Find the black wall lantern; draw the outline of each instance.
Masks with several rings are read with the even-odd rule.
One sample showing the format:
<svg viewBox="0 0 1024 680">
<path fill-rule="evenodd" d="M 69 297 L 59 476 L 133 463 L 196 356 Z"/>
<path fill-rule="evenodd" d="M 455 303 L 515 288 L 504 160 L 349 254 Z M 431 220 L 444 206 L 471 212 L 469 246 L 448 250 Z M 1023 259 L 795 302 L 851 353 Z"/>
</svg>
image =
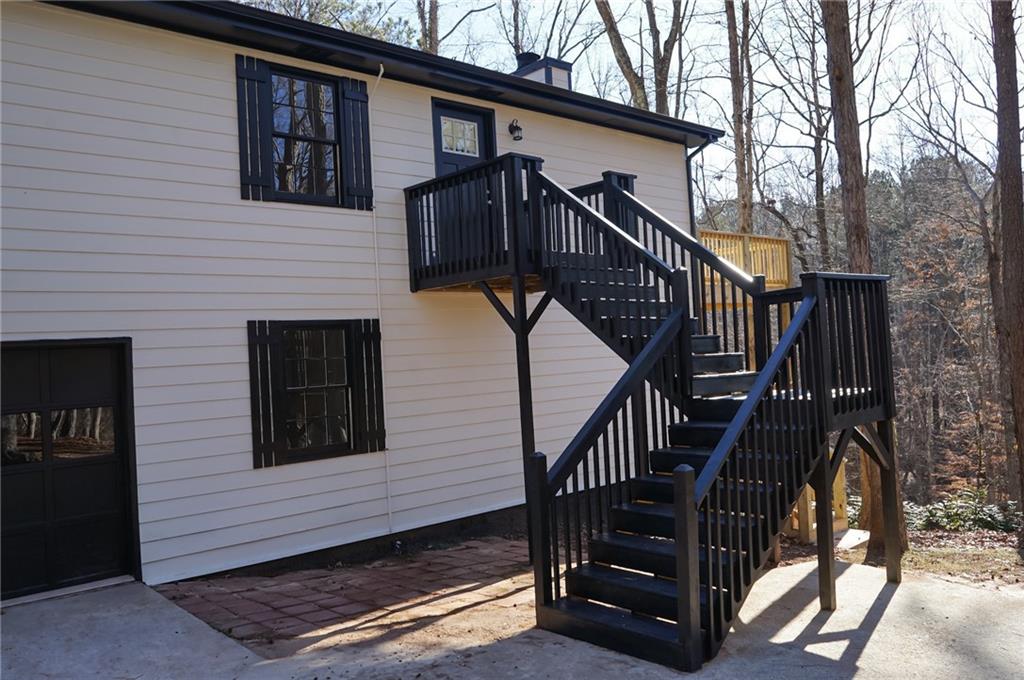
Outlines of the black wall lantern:
<svg viewBox="0 0 1024 680">
<path fill-rule="evenodd" d="M 513 121 L 509 124 L 508 129 L 514 141 L 520 141 L 523 139 L 522 128 L 519 124 L 517 119 L 513 119 Z"/>
</svg>

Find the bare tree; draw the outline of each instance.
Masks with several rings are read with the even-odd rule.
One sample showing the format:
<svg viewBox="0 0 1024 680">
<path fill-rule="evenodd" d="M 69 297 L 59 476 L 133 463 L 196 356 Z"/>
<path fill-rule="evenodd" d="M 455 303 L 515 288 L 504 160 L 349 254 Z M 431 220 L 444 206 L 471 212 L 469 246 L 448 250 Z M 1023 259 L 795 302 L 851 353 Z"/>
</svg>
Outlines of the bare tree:
<svg viewBox="0 0 1024 680">
<path fill-rule="evenodd" d="M 751 233 L 753 218 L 752 196 L 753 186 L 753 88 L 750 49 L 751 32 L 750 3 L 746 0 L 741 0 L 741 27 L 738 29 L 734 0 L 725 0 L 729 57 L 729 77 L 731 88 L 732 114 L 735 160 L 735 174 L 737 193 L 738 229 L 740 233 Z"/>
<path fill-rule="evenodd" d="M 1016 44 L 1014 27 L 1013 4 L 1005 0 L 991 2 L 993 45 L 993 59 L 995 66 L 997 120 L 999 215 L 1004 247 L 1003 262 L 1003 285 L 1006 320 L 1003 331 L 1009 351 L 1009 364 L 1018 455 L 1018 470 L 1021 493 L 1024 499 L 1024 211 L 1024 193 L 1022 189 L 1020 109 L 1016 65 Z M 1020 545 L 1024 549 L 1024 527 L 1021 528 Z"/>
<path fill-rule="evenodd" d="M 500 31 L 514 53 L 533 52 L 572 62 L 580 58 L 604 33 L 603 23 L 586 18 L 591 0 L 558 0 L 554 5 L 544 4 L 538 6 L 529 0 L 502 0 L 496 4 Z"/>
<path fill-rule="evenodd" d="M 632 104 L 638 108 L 650 110 L 653 90 L 654 110 L 658 113 L 669 115 L 669 78 L 677 44 L 683 23 L 683 0 L 671 0 L 672 11 L 667 34 L 663 42 L 654 0 L 642 0 L 647 24 L 646 37 L 642 29 L 639 37 L 641 62 L 639 67 L 635 66 L 625 43 L 620 27 L 620 17 L 615 16 L 608 0 L 595 0 L 596 7 L 604 24 L 615 59 L 631 93 Z M 649 88 L 643 64 L 649 54 L 651 65 L 651 82 Z"/>
<path fill-rule="evenodd" d="M 813 221 L 821 269 L 832 269 L 834 257 L 830 234 L 830 218 L 826 197 L 831 170 L 830 165 L 832 110 L 830 106 L 828 73 L 825 67 L 825 49 L 819 5 L 815 0 L 783 1 L 766 4 L 753 36 L 758 54 L 772 67 L 761 70 L 768 74 L 758 84 L 773 91 L 782 105 L 775 115 L 785 130 L 787 142 L 775 145 L 773 151 L 787 154 L 788 169 L 813 179 L 814 204 Z M 894 29 L 905 15 L 900 5 L 892 0 L 857 0 L 851 4 L 851 51 L 856 91 L 864 113 L 859 122 L 865 143 L 864 174 L 869 175 L 876 124 L 905 104 L 907 91 L 915 77 L 919 54 L 905 55 L 909 47 L 893 38 Z"/>
<path fill-rule="evenodd" d="M 851 45 L 849 12 L 846 2 L 835 0 L 821 0 L 823 27 L 826 39 L 829 77 L 834 123 L 834 129 L 841 185 L 842 205 L 846 234 L 849 269 L 855 272 L 870 273 L 872 269 L 867 212 L 866 183 L 861 155 L 860 134 L 860 120 L 858 116 Z M 862 494 L 861 527 L 866 526 L 870 532 L 868 551 L 869 558 L 876 559 L 884 549 L 884 531 L 881 496 L 881 476 L 879 470 L 862 451 L 861 458 L 861 480 Z M 902 543 L 906 544 L 906 531 L 900 518 L 888 518 L 901 524 Z M 892 453 L 895 464 L 895 449 Z"/>
<path fill-rule="evenodd" d="M 417 43 L 419 49 L 432 54 L 438 54 L 444 41 L 448 38 L 471 16 L 477 13 L 487 11 L 495 7 L 494 3 L 484 6 L 471 8 L 463 12 L 444 34 L 439 33 L 441 7 L 438 0 L 416 0 L 416 10 L 420 33 Z"/>
<path fill-rule="evenodd" d="M 998 368 L 1011 366 L 1010 325 L 1003 276 L 1009 270 L 1005 261 L 1007 243 L 999 216 L 997 151 L 985 124 L 999 125 L 995 79 L 992 61 L 979 61 L 956 44 L 942 28 L 927 24 L 915 34 L 922 56 L 922 67 L 916 83 L 915 96 L 904 112 L 908 133 L 923 146 L 950 160 L 957 173 L 950 179 L 968 198 L 967 209 L 952 211 L 939 204 L 932 209 L 964 230 L 980 237 L 987 269 L 987 288 L 992 309 L 992 321 L 999 359 L 993 378 L 993 385 L 1002 420 L 1003 444 L 1009 460 L 1020 448 L 1015 442 L 1011 379 L 1008 371 Z M 993 50 L 991 32 L 976 28 L 971 31 L 976 44 Z"/>
</svg>

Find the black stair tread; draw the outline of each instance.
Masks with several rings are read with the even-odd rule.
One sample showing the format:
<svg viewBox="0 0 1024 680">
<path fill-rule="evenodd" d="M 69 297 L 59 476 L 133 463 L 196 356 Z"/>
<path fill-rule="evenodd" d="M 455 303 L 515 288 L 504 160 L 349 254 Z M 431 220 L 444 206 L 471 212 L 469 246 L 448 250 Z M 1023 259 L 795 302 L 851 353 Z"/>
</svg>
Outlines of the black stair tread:
<svg viewBox="0 0 1024 680">
<path fill-rule="evenodd" d="M 680 464 L 690 465 L 699 474 L 701 468 L 705 465 L 712 454 L 714 449 L 710 447 L 693 447 L 672 446 L 652 450 L 648 460 L 653 471 L 660 472 L 671 472 Z"/>
<path fill-rule="evenodd" d="M 650 638 L 662 642 L 677 643 L 678 628 L 675 624 L 649 617 L 635 615 L 626 610 L 608 606 L 573 597 L 566 597 L 555 601 L 551 606 L 575 617 L 587 620 L 599 625 Z"/>
<path fill-rule="evenodd" d="M 678 613 L 678 597 L 676 580 L 595 564 L 583 564 L 567 572 L 567 590 L 568 594 L 653 616 L 675 620 Z M 706 609 L 706 589 L 700 588 L 700 605 L 702 609 Z"/>
<path fill-rule="evenodd" d="M 653 575 L 591 563 L 580 565 L 566 572 L 566 590 L 568 594 L 654 616 L 672 619 L 676 618 L 678 607 L 676 581 L 663 578 L 658 578 Z"/>
<path fill-rule="evenodd" d="M 591 562 L 611 565 L 674 578 L 676 574 L 676 544 L 672 538 L 656 537 L 612 531 L 595 535 L 590 542 Z M 708 554 L 707 545 L 701 544 L 698 554 L 698 561 L 700 565 L 702 582 L 706 582 L 706 573 Z M 718 550 L 719 557 L 716 563 L 726 567 L 734 563 L 733 552 L 723 548 Z M 746 557 L 746 552 L 741 549 L 737 551 L 741 559 Z"/>
<path fill-rule="evenodd" d="M 591 539 L 592 543 L 597 542 L 628 550 L 641 551 L 650 553 L 665 557 L 675 558 L 675 544 L 674 540 L 619 532 L 604 532 Z"/>
<path fill-rule="evenodd" d="M 716 446 L 730 424 L 728 420 L 707 420 L 691 419 L 684 422 L 674 423 L 669 426 L 669 443 L 676 445 L 701 446 Z"/>
<path fill-rule="evenodd" d="M 741 370 L 743 371 L 726 372 L 712 373 L 694 376 L 694 380 L 710 380 L 714 378 L 727 378 L 750 377 L 757 377 L 757 371 L 751 371 Z"/>
<path fill-rule="evenodd" d="M 583 564 L 569 571 L 578 577 L 584 577 L 607 582 L 624 589 L 639 590 L 653 595 L 675 599 L 677 592 L 676 581 L 662 578 L 657 578 L 651 575 L 595 564 Z"/>
<path fill-rule="evenodd" d="M 692 390 L 695 395 L 722 394 L 730 394 L 748 392 L 753 385 L 757 376 L 757 372 L 749 371 L 737 371 L 726 373 L 711 373 L 694 375 L 691 380 Z"/>
<path fill-rule="evenodd" d="M 666 473 L 671 472 L 680 464 L 690 465 L 698 475 L 710 458 L 715 449 L 708 447 L 671 446 L 652 450 L 649 458 L 651 469 L 657 472 Z M 791 457 L 777 453 L 773 454 L 762 452 L 742 452 L 730 454 L 738 457 L 738 460 L 743 461 L 752 456 L 754 462 L 761 462 L 780 463 L 785 462 Z"/>
<path fill-rule="evenodd" d="M 660 517 L 674 518 L 674 509 L 672 505 L 661 503 L 637 503 L 629 502 L 613 506 L 613 509 L 620 509 L 624 511 Z"/>
<path fill-rule="evenodd" d="M 591 539 L 591 543 L 599 543 L 627 550 L 645 552 L 662 557 L 674 559 L 676 554 L 675 541 L 671 538 L 651 536 L 615 531 L 607 531 L 596 535 Z M 707 550 L 700 550 L 699 561 L 707 561 Z M 730 556 L 723 551 L 723 556 L 719 559 L 730 560 Z M 741 554 L 746 553 L 740 550 Z"/>
</svg>

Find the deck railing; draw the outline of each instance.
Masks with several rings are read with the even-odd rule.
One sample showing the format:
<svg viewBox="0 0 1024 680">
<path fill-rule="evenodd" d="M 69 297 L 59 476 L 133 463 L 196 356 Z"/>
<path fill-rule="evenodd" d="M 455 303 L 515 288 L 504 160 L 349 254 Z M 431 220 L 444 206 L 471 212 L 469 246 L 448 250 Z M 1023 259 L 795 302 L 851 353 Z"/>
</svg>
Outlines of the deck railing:
<svg viewBox="0 0 1024 680">
<path fill-rule="evenodd" d="M 541 167 L 542 159 L 518 154 L 508 154 L 454 173 L 405 188 L 411 291 L 457 284 L 528 272 L 531 268 L 532 238 L 526 198 L 527 179 Z"/>
<path fill-rule="evenodd" d="M 790 243 L 788 239 L 769 236 L 710 230 L 699 230 L 699 236 L 702 243 L 722 258 L 735 263 L 746 272 L 765 276 L 766 290 L 772 290 L 790 287 L 794 283 L 792 275 Z"/>
</svg>

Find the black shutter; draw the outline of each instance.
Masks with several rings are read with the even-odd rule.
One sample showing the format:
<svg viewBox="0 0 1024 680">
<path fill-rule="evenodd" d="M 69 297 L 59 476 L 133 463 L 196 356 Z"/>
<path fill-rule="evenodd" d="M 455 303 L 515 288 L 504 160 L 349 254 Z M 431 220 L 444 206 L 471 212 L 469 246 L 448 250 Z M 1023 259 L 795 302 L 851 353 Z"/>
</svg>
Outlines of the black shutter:
<svg viewBox="0 0 1024 680">
<path fill-rule="evenodd" d="M 269 65 L 264 61 L 251 57 L 236 54 L 237 95 L 239 135 L 241 194 L 242 199 L 266 200 L 271 197 L 273 166 L 272 160 L 271 81 Z"/>
<path fill-rule="evenodd" d="M 274 389 L 272 346 L 270 322 L 264 321 L 248 321 L 250 385 L 254 468 L 274 466 L 276 462 L 275 455 L 277 426 L 274 420 Z"/>
<path fill-rule="evenodd" d="M 341 128 L 342 198 L 343 207 L 370 211 L 373 207 L 373 200 L 370 149 L 370 133 L 367 88 L 366 82 L 347 78 L 339 79 L 341 98 Z"/>
<path fill-rule="evenodd" d="M 354 449 L 359 452 L 383 451 L 385 447 L 385 433 L 382 377 L 380 324 L 378 319 L 364 319 L 352 323 L 352 346 L 350 350 L 355 359 L 353 393 Z"/>
</svg>

